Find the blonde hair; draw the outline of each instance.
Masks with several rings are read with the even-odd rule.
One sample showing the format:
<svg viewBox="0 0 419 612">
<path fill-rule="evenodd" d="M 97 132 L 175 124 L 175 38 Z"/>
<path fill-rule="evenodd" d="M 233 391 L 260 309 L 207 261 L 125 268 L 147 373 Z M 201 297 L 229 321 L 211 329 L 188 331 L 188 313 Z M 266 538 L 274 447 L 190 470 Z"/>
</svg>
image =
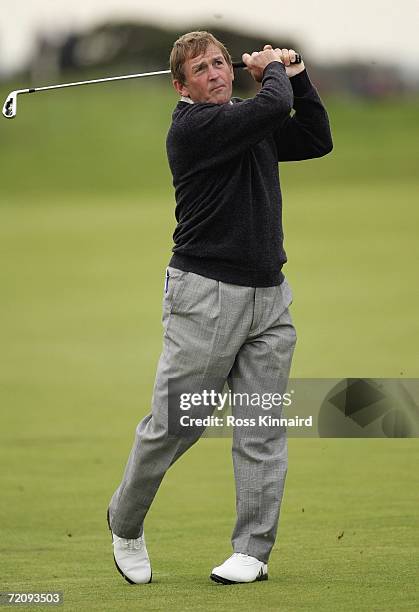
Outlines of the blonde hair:
<svg viewBox="0 0 419 612">
<path fill-rule="evenodd" d="M 185 84 L 184 64 L 187 59 L 193 58 L 205 53 L 209 45 L 213 44 L 219 48 L 228 65 L 232 65 L 231 57 L 226 47 L 210 33 L 206 31 L 195 31 L 184 34 L 174 42 L 170 57 L 170 69 L 174 80 L 178 80 L 181 84 Z"/>
</svg>

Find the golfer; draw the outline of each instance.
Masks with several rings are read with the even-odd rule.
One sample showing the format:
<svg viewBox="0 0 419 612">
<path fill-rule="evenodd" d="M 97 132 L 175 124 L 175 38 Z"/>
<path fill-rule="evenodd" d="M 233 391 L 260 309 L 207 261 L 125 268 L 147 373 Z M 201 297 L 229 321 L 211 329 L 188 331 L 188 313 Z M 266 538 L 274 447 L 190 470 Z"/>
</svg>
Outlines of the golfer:
<svg viewBox="0 0 419 612">
<path fill-rule="evenodd" d="M 155 381 L 151 412 L 140 421 L 123 478 L 109 504 L 108 521 L 112 533 L 114 558 L 117 569 L 130 584 L 151 583 L 152 571 L 144 536 L 143 523 L 166 471 L 199 437 L 203 430 L 199 426 L 186 434 L 171 435 L 170 425 L 179 413 L 169 400 L 169 385 L 176 382 L 182 391 L 211 388 L 221 393 L 226 382 L 231 392 L 241 394 L 285 393 L 296 337 L 289 309 L 293 296 L 281 269 L 287 261 L 283 245 L 282 204 L 277 162 L 318 158 L 333 150 L 327 113 L 302 63 L 293 65 L 295 51 L 267 46 L 262 50 L 241 57 L 253 79 L 262 85 L 254 98 L 243 100 L 232 97 L 233 71 L 231 58 L 224 45 L 207 32 L 190 32 L 174 42 L 170 60 L 173 84 L 180 97 L 167 138 L 167 152 L 175 189 L 177 226 L 174 233 L 173 255 L 166 272 L 163 307 L 164 340 Z M 210 572 L 212 580 L 230 585 L 268 579 L 267 563 L 275 541 L 287 467 L 287 443 L 284 428 L 266 426 L 253 429 L 249 427 L 234 427 L 232 449 L 236 490 L 237 517 L 232 537 L 233 555 Z M 232 409 L 241 422 L 256 408 L 240 404 Z M 201 418 L 213 414 L 214 404 L 200 406 L 197 413 Z"/>
</svg>

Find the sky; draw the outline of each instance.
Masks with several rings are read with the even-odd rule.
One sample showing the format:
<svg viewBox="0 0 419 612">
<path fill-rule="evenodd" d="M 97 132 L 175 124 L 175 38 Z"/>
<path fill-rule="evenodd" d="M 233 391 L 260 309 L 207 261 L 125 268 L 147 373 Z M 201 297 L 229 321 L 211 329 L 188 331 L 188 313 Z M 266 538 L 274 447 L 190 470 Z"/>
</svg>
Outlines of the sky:
<svg viewBox="0 0 419 612">
<path fill-rule="evenodd" d="M 253 0 L 177 0 L 175 4 L 162 0 L 153 0 L 149 3 L 139 0 L 13 0 L 9 3 L 3 0 L 8 9 L 2 12 L 0 23 L 0 73 L 4 74 L 15 70 L 25 64 L 34 52 L 36 35 L 42 33 L 52 37 L 61 35 L 72 30 L 85 29 L 110 19 L 133 19 L 165 26 L 175 26 L 187 30 L 191 24 L 195 27 L 208 22 L 222 26 L 262 35 L 279 37 L 283 33 L 304 42 L 304 51 L 315 61 L 327 62 L 351 59 L 397 64 L 408 70 L 419 70 L 419 44 L 417 40 L 417 29 L 419 21 L 419 0 L 292 0 L 282 4 L 280 0 L 264 0 L 258 3 Z"/>
</svg>

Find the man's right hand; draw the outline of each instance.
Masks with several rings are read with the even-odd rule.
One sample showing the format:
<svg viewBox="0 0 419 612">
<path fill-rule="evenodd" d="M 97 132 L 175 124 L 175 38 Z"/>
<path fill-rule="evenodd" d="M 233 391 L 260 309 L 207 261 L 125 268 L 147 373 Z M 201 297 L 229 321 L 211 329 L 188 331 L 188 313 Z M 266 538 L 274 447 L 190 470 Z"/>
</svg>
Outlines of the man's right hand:
<svg viewBox="0 0 419 612">
<path fill-rule="evenodd" d="M 266 45 L 263 51 L 257 52 L 253 52 L 251 55 L 245 52 L 242 56 L 242 59 L 251 75 L 257 82 L 261 82 L 263 77 L 263 72 L 267 65 L 273 61 L 277 61 L 283 64 L 282 57 L 282 50 L 278 48 L 274 49 L 268 45 Z"/>
</svg>

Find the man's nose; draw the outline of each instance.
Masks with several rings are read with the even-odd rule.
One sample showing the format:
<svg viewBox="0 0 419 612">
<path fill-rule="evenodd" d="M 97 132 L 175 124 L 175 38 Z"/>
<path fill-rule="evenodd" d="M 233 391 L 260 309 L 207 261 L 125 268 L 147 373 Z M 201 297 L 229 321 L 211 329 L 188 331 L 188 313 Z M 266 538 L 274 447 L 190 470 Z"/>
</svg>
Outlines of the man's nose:
<svg viewBox="0 0 419 612">
<path fill-rule="evenodd" d="M 209 78 L 212 79 L 217 78 L 218 74 L 217 70 L 216 70 L 215 66 L 210 65 L 209 67 L 208 74 Z"/>
</svg>

